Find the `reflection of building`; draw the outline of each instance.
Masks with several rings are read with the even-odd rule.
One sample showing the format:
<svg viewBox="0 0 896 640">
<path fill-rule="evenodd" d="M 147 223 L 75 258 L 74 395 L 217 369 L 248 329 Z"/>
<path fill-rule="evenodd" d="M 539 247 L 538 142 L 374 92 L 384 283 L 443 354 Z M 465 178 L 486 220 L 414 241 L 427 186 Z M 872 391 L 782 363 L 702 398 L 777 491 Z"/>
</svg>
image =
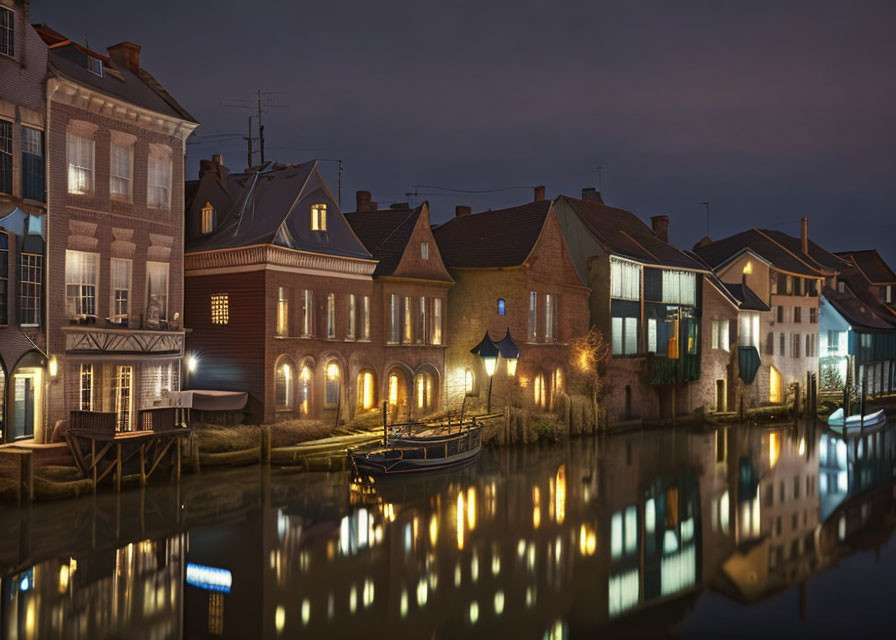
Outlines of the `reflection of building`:
<svg viewBox="0 0 896 640">
<path fill-rule="evenodd" d="M 186 537 L 178 535 L 161 540 L 146 540 L 108 551 L 95 551 L 62 560 L 50 560 L 0 580 L 0 636 L 11 640 L 50 637 L 94 637 L 181 638 L 181 619 L 183 615 L 182 577 Z"/>
<path fill-rule="evenodd" d="M 45 366 L 45 250 L 46 227 L 45 148 L 46 116 L 44 80 L 47 68 L 47 47 L 28 22 L 29 2 L 19 1 L 0 4 L 0 23 L 4 32 L 0 44 L 0 442 L 43 435 L 42 427 L 45 410 L 46 371 Z"/>
</svg>

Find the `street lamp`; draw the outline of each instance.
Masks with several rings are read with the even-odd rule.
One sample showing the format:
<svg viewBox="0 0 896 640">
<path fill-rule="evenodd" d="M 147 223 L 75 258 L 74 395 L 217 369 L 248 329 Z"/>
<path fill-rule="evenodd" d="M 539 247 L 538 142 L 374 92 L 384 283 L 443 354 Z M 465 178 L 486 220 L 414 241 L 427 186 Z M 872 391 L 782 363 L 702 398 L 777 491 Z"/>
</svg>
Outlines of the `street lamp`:
<svg viewBox="0 0 896 640">
<path fill-rule="evenodd" d="M 497 345 L 492 341 L 487 331 L 482 340 L 469 352 L 482 358 L 486 373 L 489 377 L 488 395 L 487 404 L 487 413 L 490 413 L 493 376 L 496 368 L 499 352 Z"/>
<path fill-rule="evenodd" d="M 512 377 L 516 375 L 516 370 L 520 352 L 518 347 L 511 337 L 508 328 L 503 338 L 495 345 L 501 355 L 507 362 L 507 374 Z"/>
</svg>

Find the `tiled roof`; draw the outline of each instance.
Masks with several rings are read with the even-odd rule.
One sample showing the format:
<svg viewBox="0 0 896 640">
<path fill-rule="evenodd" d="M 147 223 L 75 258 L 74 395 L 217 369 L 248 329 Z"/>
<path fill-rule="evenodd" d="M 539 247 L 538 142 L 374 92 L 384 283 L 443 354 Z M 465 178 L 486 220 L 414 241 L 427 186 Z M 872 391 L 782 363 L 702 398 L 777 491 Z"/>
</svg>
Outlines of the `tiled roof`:
<svg viewBox="0 0 896 640">
<path fill-rule="evenodd" d="M 227 174 L 224 186 L 220 182 L 217 174 L 211 170 L 203 176 L 192 203 L 191 213 L 208 201 L 216 208 L 218 223 L 214 232 L 190 243 L 187 252 L 206 251 L 263 244 L 270 244 L 304 251 L 368 259 L 370 255 L 342 215 L 317 173 L 317 163 L 313 161 L 301 164 L 281 165 L 267 171 L 256 173 Z M 310 210 L 312 205 L 321 203 L 327 206 L 326 231 L 311 231 Z"/>
<path fill-rule="evenodd" d="M 412 210 L 406 209 L 365 212 L 354 212 L 343 214 L 354 232 L 371 254 L 379 261 L 374 275 L 388 275 L 393 273 L 399 264 L 422 211 L 422 205 Z"/>
<path fill-rule="evenodd" d="M 48 58 L 52 71 L 113 97 L 121 99 L 140 107 L 179 119 L 196 122 L 195 118 L 180 105 L 149 73 L 142 69 L 136 74 L 130 70 L 117 65 L 107 56 L 93 51 L 68 39 L 45 25 L 34 25 L 35 30 L 49 46 Z M 87 57 L 99 58 L 110 72 L 105 72 L 102 77 L 87 70 Z"/>
<path fill-rule="evenodd" d="M 827 251 L 809 239 L 808 244 L 809 256 L 802 253 L 802 239 L 795 237 L 776 230 L 760 229 L 759 231 L 779 244 L 784 246 L 787 250 L 798 255 L 801 259 L 809 261 L 811 265 L 821 270 L 836 271 L 843 266 L 843 261 L 833 254 Z"/>
<path fill-rule="evenodd" d="M 578 199 L 567 196 L 559 196 L 575 211 L 592 234 L 613 254 L 633 259 L 643 263 L 661 266 L 705 270 L 706 266 L 701 264 L 692 257 L 668 243 L 660 240 L 646 224 L 633 213 L 597 202 Z"/>
<path fill-rule="evenodd" d="M 445 266 L 449 267 L 497 267 L 518 266 L 524 263 L 539 238 L 552 203 L 547 199 L 516 207 L 454 218 L 432 230 Z"/>
<path fill-rule="evenodd" d="M 868 250 L 837 252 L 836 255 L 853 262 L 867 278 L 872 284 L 892 284 L 896 283 L 896 275 L 875 249 Z"/>
<path fill-rule="evenodd" d="M 723 283 L 724 286 L 739 303 L 739 308 L 744 310 L 765 311 L 769 311 L 770 307 L 760 298 L 744 283 L 735 284 Z"/>
<path fill-rule="evenodd" d="M 887 319 L 882 315 L 878 305 L 870 305 L 863 301 L 852 291 L 848 289 L 842 293 L 827 286 L 823 291 L 823 296 L 843 317 L 850 325 L 867 328 L 884 330 L 891 329 L 896 329 L 896 318 L 891 313 Z"/>
<path fill-rule="evenodd" d="M 787 246 L 778 242 L 764 232 L 754 228 L 742 232 L 714 242 L 694 247 L 694 252 L 698 255 L 708 264 L 715 269 L 743 251 L 749 249 L 775 267 L 783 271 L 810 277 L 820 277 L 824 275 L 819 264 L 805 256 L 800 257 L 789 250 Z"/>
</svg>

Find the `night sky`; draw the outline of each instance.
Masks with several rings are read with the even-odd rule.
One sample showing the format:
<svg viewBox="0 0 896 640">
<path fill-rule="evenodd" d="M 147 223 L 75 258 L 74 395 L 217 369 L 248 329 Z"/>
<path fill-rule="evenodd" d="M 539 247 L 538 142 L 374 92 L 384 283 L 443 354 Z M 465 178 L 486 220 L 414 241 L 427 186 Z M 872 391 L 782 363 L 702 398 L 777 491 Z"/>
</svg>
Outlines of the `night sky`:
<svg viewBox="0 0 896 640">
<path fill-rule="evenodd" d="M 549 198 L 598 184 L 596 167 L 603 166 L 602 189 L 606 203 L 647 216 L 670 215 L 672 243 L 688 248 L 707 233 L 703 201 L 709 201 L 713 239 L 753 226 L 775 228 L 798 236 L 800 216 L 809 216 L 811 237 L 831 251 L 877 247 L 896 268 L 896 146 L 896 2 L 522 2 L 328 1 L 124 0 L 32 0 L 32 18 L 98 50 L 125 39 L 141 44 L 141 63 L 202 123 L 188 148 L 188 178 L 196 175 L 199 159 L 219 151 L 233 170 L 246 166 L 246 143 L 238 138 L 208 140 L 216 134 L 246 134 L 248 111 L 220 106 L 223 101 L 252 98 L 255 90 L 280 91 L 278 107 L 265 116 L 268 158 L 287 162 L 330 157 L 344 160 L 343 209 L 354 210 L 354 191 L 368 188 L 381 206 L 404 200 L 416 184 L 476 190 L 545 184 Z M 414 202 L 429 199 L 435 222 L 450 217 L 456 204 L 470 204 L 475 211 L 521 204 L 533 198 L 530 189 L 482 195 L 439 192 L 426 188 Z M 336 163 L 320 165 L 335 195 Z"/>
</svg>

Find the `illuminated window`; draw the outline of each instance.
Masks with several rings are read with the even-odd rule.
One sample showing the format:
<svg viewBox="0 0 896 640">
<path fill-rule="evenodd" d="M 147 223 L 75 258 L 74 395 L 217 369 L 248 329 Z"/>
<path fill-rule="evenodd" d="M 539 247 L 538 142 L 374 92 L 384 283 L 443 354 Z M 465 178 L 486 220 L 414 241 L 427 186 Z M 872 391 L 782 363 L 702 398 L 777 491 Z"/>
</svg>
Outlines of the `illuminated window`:
<svg viewBox="0 0 896 640">
<path fill-rule="evenodd" d="M 313 290 L 305 289 L 302 293 L 302 335 L 307 337 L 314 335 L 313 316 Z"/>
<path fill-rule="evenodd" d="M 99 254 L 70 250 L 66 250 L 66 265 L 65 269 L 66 281 L 66 302 L 67 314 L 70 319 L 96 315 L 96 300 L 98 272 Z"/>
<path fill-rule="evenodd" d="M 290 410 L 293 406 L 293 393 L 292 386 L 293 382 L 292 378 L 293 374 L 291 365 L 287 362 L 281 361 L 278 365 L 275 371 L 275 408 L 278 410 Z"/>
<path fill-rule="evenodd" d="M 369 410 L 375 406 L 375 402 L 374 377 L 372 372 L 368 371 L 364 371 L 359 374 L 358 381 L 358 405 L 361 410 Z"/>
<path fill-rule="evenodd" d="M 537 337 L 537 292 L 531 290 L 530 294 L 529 305 L 529 316 L 528 339 L 530 342 L 534 342 Z"/>
<path fill-rule="evenodd" d="M 148 318 L 153 318 L 157 320 L 167 320 L 167 315 L 169 263 L 153 262 L 146 262 L 147 280 L 147 287 L 146 285 L 147 299 L 146 314 Z"/>
<path fill-rule="evenodd" d="M 311 206 L 311 229 L 318 231 L 327 231 L 327 204 L 316 204 Z"/>
<path fill-rule="evenodd" d="M 229 297 L 227 293 L 211 294 L 211 319 L 213 324 L 227 325 L 229 321 Z"/>
<path fill-rule="evenodd" d="M 94 189 L 94 168 L 95 142 L 93 138 L 93 132 L 96 128 L 86 127 L 80 127 L 75 131 L 66 131 L 66 142 L 68 170 L 68 192 L 72 194 L 91 194 Z"/>
<path fill-rule="evenodd" d="M 201 208 L 201 233 L 206 234 L 210 233 L 214 230 L 215 224 L 214 207 L 208 202 Z"/>
<path fill-rule="evenodd" d="M 415 378 L 415 390 L 416 404 L 417 408 L 423 411 L 430 411 L 433 407 L 433 377 L 428 373 L 423 372 L 418 374 Z"/>
<path fill-rule="evenodd" d="M 504 298 L 499 298 L 497 302 L 497 314 L 500 316 L 504 316 L 506 312 L 506 302 Z"/>
<path fill-rule="evenodd" d="M 745 264 L 743 268 L 743 274 L 745 275 L 749 275 L 753 273 L 753 266 L 752 261 L 748 260 Z"/>
<path fill-rule="evenodd" d="M 370 340 L 370 301 L 369 296 L 362 296 L 362 308 L 361 331 L 361 340 Z"/>
<path fill-rule="evenodd" d="M 413 316 L 411 297 L 406 296 L 404 299 L 404 323 L 403 342 L 407 344 L 411 343 L 413 340 L 413 325 L 412 314 Z"/>
<path fill-rule="evenodd" d="M 134 155 L 135 137 L 118 132 L 112 132 L 112 138 L 110 148 L 110 196 L 114 199 L 128 202 L 132 201 Z"/>
<path fill-rule="evenodd" d="M 285 336 L 288 332 L 288 295 L 285 287 L 278 287 L 277 318 L 276 333 L 280 336 Z"/>
<path fill-rule="evenodd" d="M 442 345 L 442 327 L 443 323 L 442 316 L 442 298 L 432 298 L 432 316 L 431 339 L 431 343 L 434 345 Z"/>
<path fill-rule="evenodd" d="M 778 370 L 774 366 L 770 366 L 770 386 L 769 401 L 773 403 L 779 403 L 783 402 L 782 378 Z"/>
<path fill-rule="evenodd" d="M 158 144 L 150 144 L 150 150 L 147 171 L 147 206 L 166 210 L 170 208 L 171 198 L 173 164 L 171 147 Z"/>
<path fill-rule="evenodd" d="M 426 298 L 422 296 L 419 299 L 418 318 L 417 322 L 416 343 L 423 345 L 426 331 Z"/>
<path fill-rule="evenodd" d="M 223 605 L 224 601 L 223 594 L 218 592 L 209 592 L 209 597 L 208 630 L 209 635 L 223 635 Z"/>
<path fill-rule="evenodd" d="M 552 388 L 553 395 L 555 395 L 563 390 L 563 373 L 561 368 L 556 368 L 553 373 Z"/>
<path fill-rule="evenodd" d="M 348 299 L 348 317 L 349 323 L 347 335 L 347 339 L 355 339 L 356 335 L 356 298 L 355 294 L 349 294 Z"/>
<path fill-rule="evenodd" d="M 399 341 L 399 305 L 398 296 L 395 294 L 390 294 L 389 300 L 390 304 L 390 321 L 388 342 L 394 344 Z"/>
<path fill-rule="evenodd" d="M 43 255 L 22 252 L 20 259 L 19 302 L 19 317 L 21 326 L 36 326 L 40 325 L 42 289 Z"/>
<path fill-rule="evenodd" d="M 80 399 L 80 410 L 85 411 L 93 411 L 94 368 L 92 364 L 80 364 Z"/>
<path fill-rule="evenodd" d="M 131 429 L 131 421 L 133 405 L 133 366 L 129 365 L 122 365 L 114 367 L 113 388 L 114 408 L 116 415 L 116 427 L 118 431 L 127 431 Z"/>
<path fill-rule="evenodd" d="M 311 386 L 312 375 L 310 367 L 306 365 L 302 367 L 299 379 L 299 408 L 302 416 L 307 418 L 310 414 Z"/>
<path fill-rule="evenodd" d="M 126 325 L 128 320 L 131 282 L 132 260 L 112 258 L 110 262 L 111 290 L 111 321 Z"/>
<path fill-rule="evenodd" d="M 398 404 L 399 394 L 399 379 L 398 374 L 392 373 L 389 377 L 389 404 L 394 406 Z"/>
<path fill-rule="evenodd" d="M 545 340 L 549 341 L 553 341 L 556 337 L 557 311 L 557 297 L 553 294 L 545 294 L 545 308 L 544 312 L 545 316 L 545 323 L 544 332 Z"/>
<path fill-rule="evenodd" d="M 339 402 L 340 394 L 341 372 L 340 367 L 336 361 L 330 361 L 325 368 L 326 385 L 325 386 L 325 400 L 328 405 L 334 405 Z"/>
<path fill-rule="evenodd" d="M 475 378 L 472 369 L 465 369 L 464 380 L 464 389 L 466 395 L 475 395 Z"/>
<path fill-rule="evenodd" d="M 546 397 L 545 381 L 543 373 L 538 373 L 535 378 L 533 386 L 534 400 L 536 406 L 545 407 L 547 398 Z"/>
<path fill-rule="evenodd" d="M 424 261 L 429 259 L 429 243 L 424 241 L 423 243 L 422 241 L 420 246 L 421 252 L 421 257 Z"/>
</svg>

